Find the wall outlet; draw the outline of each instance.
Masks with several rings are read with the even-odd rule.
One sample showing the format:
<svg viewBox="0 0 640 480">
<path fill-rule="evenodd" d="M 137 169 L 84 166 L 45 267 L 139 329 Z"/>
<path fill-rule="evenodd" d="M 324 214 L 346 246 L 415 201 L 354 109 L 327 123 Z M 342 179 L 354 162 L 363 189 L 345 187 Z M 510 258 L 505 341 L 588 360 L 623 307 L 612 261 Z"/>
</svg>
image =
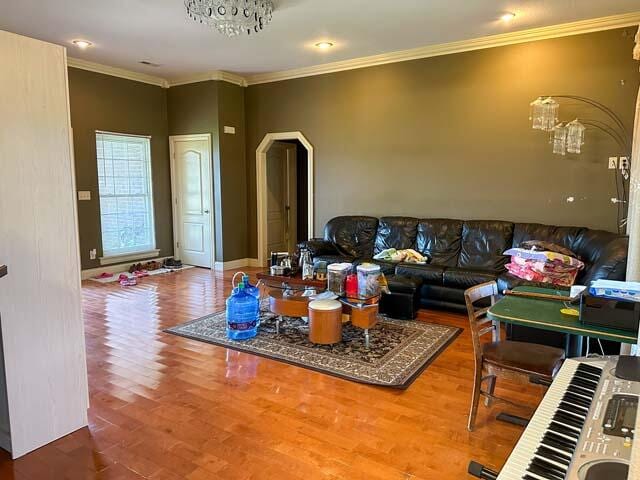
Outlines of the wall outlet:
<svg viewBox="0 0 640 480">
<path fill-rule="evenodd" d="M 236 131 L 235 127 L 231 126 L 224 126 L 224 133 L 229 134 L 235 134 L 236 132 Z"/>
<path fill-rule="evenodd" d="M 617 169 L 618 161 L 618 157 L 609 157 L 608 166 L 609 169 Z"/>
<path fill-rule="evenodd" d="M 97 255 L 97 252 L 95 248 L 91 250 L 90 251 L 90 258 L 91 260 L 95 260 Z"/>
<path fill-rule="evenodd" d="M 91 191 L 78 191 L 78 200 L 81 201 L 87 201 L 91 200 Z"/>
<path fill-rule="evenodd" d="M 619 168 L 622 170 L 628 170 L 629 168 L 629 161 L 628 157 L 620 157 L 619 160 Z"/>
</svg>

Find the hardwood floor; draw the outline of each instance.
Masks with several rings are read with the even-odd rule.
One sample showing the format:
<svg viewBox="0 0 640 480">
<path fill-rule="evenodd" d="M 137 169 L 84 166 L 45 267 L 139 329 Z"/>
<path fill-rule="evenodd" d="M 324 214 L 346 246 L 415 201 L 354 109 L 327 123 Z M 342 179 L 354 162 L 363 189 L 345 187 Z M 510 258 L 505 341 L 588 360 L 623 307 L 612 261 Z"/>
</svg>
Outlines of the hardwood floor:
<svg viewBox="0 0 640 480">
<path fill-rule="evenodd" d="M 466 316 L 438 311 L 421 311 L 420 320 L 464 327 L 465 331 L 441 354 L 405 392 L 361 385 L 270 360 L 163 333 L 162 329 L 222 309 L 233 272 L 215 273 L 200 268 L 144 279 L 135 288 L 86 282 L 83 289 L 90 396 L 89 427 L 61 439 L 15 461 L 0 452 L 0 480 L 118 479 L 189 480 L 220 479 L 416 479 L 466 479 L 466 467 L 471 458 L 499 469 L 521 433 L 521 428 L 494 421 L 495 414 L 502 409 L 525 415 L 527 411 L 497 405 L 489 410 L 480 406 L 475 432 L 468 433 L 466 426 L 471 391 L 473 358 Z M 534 406 L 540 399 L 541 389 L 500 384 L 497 393 Z"/>
</svg>

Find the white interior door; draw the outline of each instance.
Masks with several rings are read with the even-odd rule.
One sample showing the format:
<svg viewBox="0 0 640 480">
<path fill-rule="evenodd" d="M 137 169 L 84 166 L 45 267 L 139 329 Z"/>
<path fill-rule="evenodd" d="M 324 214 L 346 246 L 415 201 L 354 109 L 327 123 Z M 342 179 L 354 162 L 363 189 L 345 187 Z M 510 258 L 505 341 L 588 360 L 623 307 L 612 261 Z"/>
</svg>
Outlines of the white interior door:
<svg viewBox="0 0 640 480">
<path fill-rule="evenodd" d="M 288 226 L 287 236 L 289 252 L 294 252 L 297 242 L 297 217 L 298 213 L 297 204 L 297 150 L 294 144 L 287 144 L 287 170 L 286 174 L 287 180 L 287 195 L 285 208 L 287 212 Z"/>
<path fill-rule="evenodd" d="M 288 179 L 287 176 L 287 151 L 286 144 L 275 141 L 267 153 L 267 252 L 277 252 L 288 251 L 287 200 Z"/>
<path fill-rule="evenodd" d="M 210 140 L 208 135 L 171 137 L 172 177 L 174 212 L 174 230 L 176 253 L 185 264 L 211 268 L 213 255 L 212 228 L 212 215 L 213 209 L 211 159 L 210 150 Z"/>
</svg>

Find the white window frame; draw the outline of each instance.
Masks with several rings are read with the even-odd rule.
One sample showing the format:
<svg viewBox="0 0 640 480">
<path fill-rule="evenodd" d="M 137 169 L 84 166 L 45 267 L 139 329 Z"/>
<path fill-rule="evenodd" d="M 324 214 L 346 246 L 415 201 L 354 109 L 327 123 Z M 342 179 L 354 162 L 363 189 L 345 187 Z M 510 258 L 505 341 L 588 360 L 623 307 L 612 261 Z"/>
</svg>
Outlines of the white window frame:
<svg viewBox="0 0 640 480">
<path fill-rule="evenodd" d="M 151 240 L 150 244 L 134 248 L 113 250 L 105 251 L 102 235 L 102 196 L 98 187 L 98 195 L 100 211 L 101 237 L 101 241 L 103 248 L 103 255 L 100 259 L 101 266 L 145 258 L 158 257 L 159 251 L 156 247 L 155 222 L 154 216 L 153 193 L 152 163 L 150 147 L 151 137 L 149 136 L 110 132 L 106 131 L 96 130 L 95 135 L 96 146 L 100 136 L 109 137 L 121 137 L 125 138 L 129 141 L 134 141 L 139 139 L 145 150 L 145 164 L 148 186 L 148 206 L 147 219 L 150 226 Z M 104 197 L 126 197 L 130 195 L 104 195 Z M 97 160 L 97 150 L 96 152 L 96 162 Z"/>
</svg>

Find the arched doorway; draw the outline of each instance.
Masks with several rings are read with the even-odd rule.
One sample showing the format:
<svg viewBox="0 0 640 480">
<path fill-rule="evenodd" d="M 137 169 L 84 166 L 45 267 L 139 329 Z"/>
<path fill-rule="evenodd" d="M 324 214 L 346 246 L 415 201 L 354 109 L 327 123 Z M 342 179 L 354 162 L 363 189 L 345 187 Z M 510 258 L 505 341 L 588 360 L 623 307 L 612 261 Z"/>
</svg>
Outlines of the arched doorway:
<svg viewBox="0 0 640 480">
<path fill-rule="evenodd" d="M 307 151 L 307 180 L 306 184 L 307 196 L 307 237 L 312 239 L 314 228 L 314 173 L 313 164 L 314 160 L 313 147 L 303 134 L 299 132 L 282 132 L 266 134 L 256 151 L 256 183 L 257 221 L 257 235 L 258 263 L 262 266 L 266 266 L 267 254 L 267 227 L 268 223 L 267 214 L 267 154 L 273 143 L 279 141 L 298 140 Z"/>
</svg>

